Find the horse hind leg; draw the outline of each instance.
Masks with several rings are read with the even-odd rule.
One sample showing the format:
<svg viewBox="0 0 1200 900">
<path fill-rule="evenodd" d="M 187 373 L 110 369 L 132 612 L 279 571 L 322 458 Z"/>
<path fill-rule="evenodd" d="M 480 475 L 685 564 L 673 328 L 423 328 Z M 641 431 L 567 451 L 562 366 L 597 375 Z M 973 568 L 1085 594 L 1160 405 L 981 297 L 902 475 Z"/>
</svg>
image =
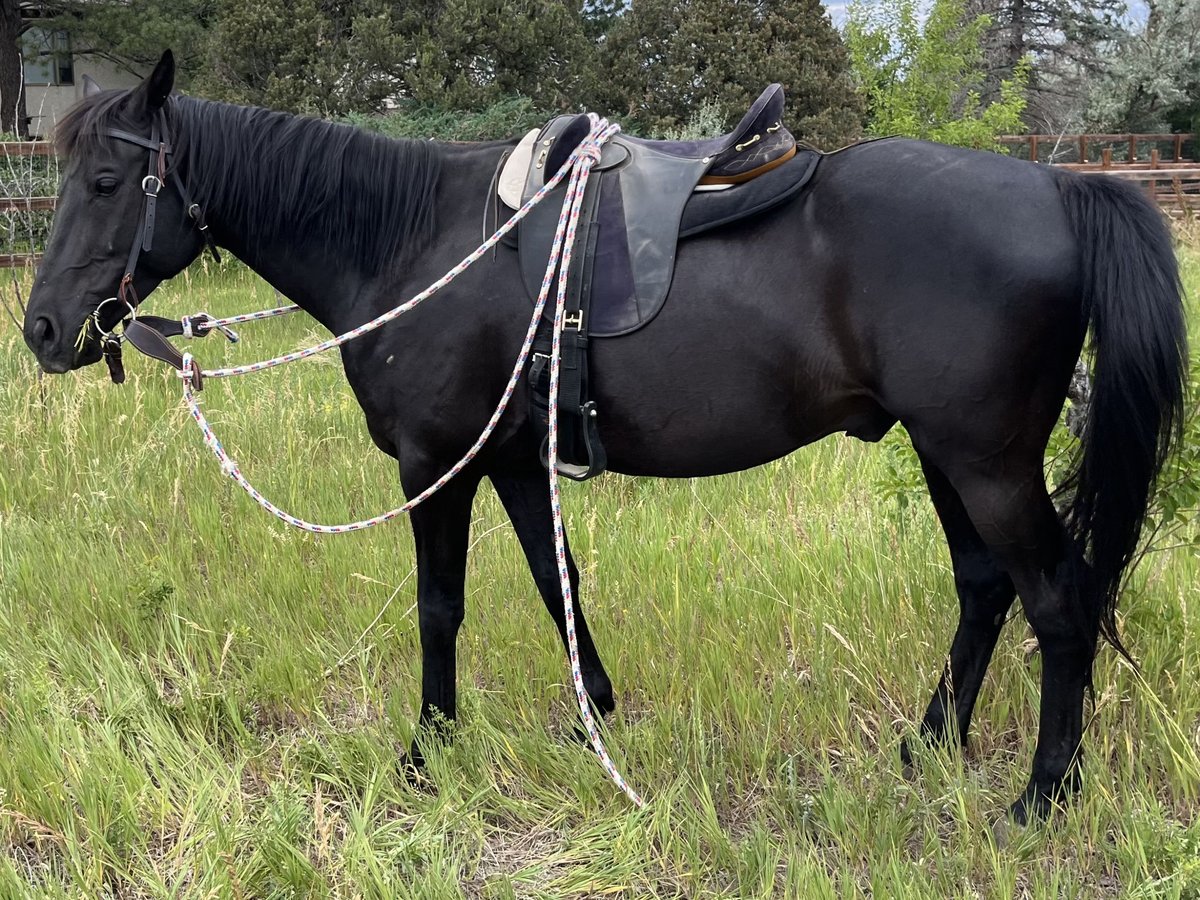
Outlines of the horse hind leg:
<svg viewBox="0 0 1200 900">
<path fill-rule="evenodd" d="M 1100 604 L 1093 587 L 1090 572 L 1074 540 L 1069 537 L 1047 493 L 1039 459 L 1033 457 L 1023 466 L 1011 459 L 993 459 L 985 472 L 977 465 L 948 473 L 980 538 L 1013 581 L 1026 616 L 1039 643 L 1042 662 L 1041 693 L 1038 735 L 1030 779 L 1024 792 L 1011 807 L 1011 817 L 1020 824 L 1046 815 L 1053 805 L 1079 788 L 1079 764 L 1085 690 L 1090 686 L 1092 666 L 1099 634 Z"/>
<path fill-rule="evenodd" d="M 972 713 L 993 652 L 1015 595 L 1012 579 L 999 565 L 974 526 L 958 494 L 942 471 L 923 454 L 919 454 L 929 491 L 948 543 L 960 609 L 960 616 L 946 665 L 921 723 L 920 734 L 926 741 L 938 743 L 956 740 L 966 745 Z M 901 759 L 907 771 L 912 768 L 911 750 L 906 740 L 901 746 Z"/>
</svg>

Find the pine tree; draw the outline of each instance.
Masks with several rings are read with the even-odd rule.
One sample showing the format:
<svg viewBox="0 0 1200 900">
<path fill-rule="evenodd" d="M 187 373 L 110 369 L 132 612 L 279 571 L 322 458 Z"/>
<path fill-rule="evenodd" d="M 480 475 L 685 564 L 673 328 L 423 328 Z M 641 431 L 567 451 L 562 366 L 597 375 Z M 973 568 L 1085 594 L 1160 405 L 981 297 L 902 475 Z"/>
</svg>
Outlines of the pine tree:
<svg viewBox="0 0 1200 900">
<path fill-rule="evenodd" d="M 208 37 L 218 14 L 218 0 L 173 0 L 169 4 L 158 0 L 54 0 L 44 4 L 45 12 L 54 11 L 54 16 L 45 18 L 44 27 L 69 32 L 73 55 L 102 58 L 110 65 L 139 76 L 147 74 L 159 59 L 164 49 L 173 49 L 177 64 L 177 85 L 189 85 L 192 76 L 202 68 L 209 44 Z"/>
<path fill-rule="evenodd" d="M 1125 0 L 1097 0 L 1088 4 L 1071 0 L 969 0 L 964 10 L 964 21 L 972 21 L 980 15 L 987 15 L 991 22 L 982 40 L 985 78 L 981 96 L 986 103 L 999 98 L 1002 82 L 1009 80 L 1022 60 L 1034 60 L 1029 78 L 1025 122 L 1034 130 L 1052 133 L 1078 127 L 1090 83 L 1100 72 L 1104 48 L 1121 34 L 1120 20 L 1126 7 Z"/>
<path fill-rule="evenodd" d="M 381 0 L 255 0 L 254 4 L 235 0 L 221 0 L 219 19 L 213 31 L 207 64 L 199 80 L 202 93 L 232 101 L 328 116 L 341 116 L 353 111 L 367 112 L 379 109 L 384 99 L 396 93 L 402 85 L 396 72 L 404 50 L 392 20 L 390 7 Z"/>
<path fill-rule="evenodd" d="M 616 22 L 601 48 L 602 69 L 608 76 L 597 87 L 594 105 L 628 117 L 632 126 L 652 135 L 681 127 L 702 103 L 714 104 L 730 127 L 769 82 L 782 82 L 788 94 L 786 122 L 795 135 L 822 146 L 837 146 L 860 134 L 864 105 L 852 82 L 846 50 L 819 0 L 634 0 L 630 9 Z"/>
</svg>

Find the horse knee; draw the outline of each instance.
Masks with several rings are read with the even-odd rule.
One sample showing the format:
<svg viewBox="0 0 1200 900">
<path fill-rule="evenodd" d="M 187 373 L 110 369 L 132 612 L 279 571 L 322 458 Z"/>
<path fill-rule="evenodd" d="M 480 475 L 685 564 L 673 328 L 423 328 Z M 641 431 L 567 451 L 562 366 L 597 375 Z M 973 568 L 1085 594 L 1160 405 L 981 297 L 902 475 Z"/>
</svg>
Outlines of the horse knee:
<svg viewBox="0 0 1200 900">
<path fill-rule="evenodd" d="M 430 641 L 438 643 L 454 640 L 465 616 L 465 604 L 440 601 L 419 603 L 418 618 L 421 638 L 423 642 Z"/>
</svg>

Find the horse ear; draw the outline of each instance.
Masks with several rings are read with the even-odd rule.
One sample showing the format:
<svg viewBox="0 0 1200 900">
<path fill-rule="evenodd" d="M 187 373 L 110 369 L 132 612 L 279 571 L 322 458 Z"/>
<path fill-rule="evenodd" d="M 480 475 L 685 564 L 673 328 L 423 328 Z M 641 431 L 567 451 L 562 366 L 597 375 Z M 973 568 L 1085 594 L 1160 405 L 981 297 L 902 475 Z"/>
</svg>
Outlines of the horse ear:
<svg viewBox="0 0 1200 900">
<path fill-rule="evenodd" d="M 100 85 L 88 74 L 84 74 L 83 79 L 83 95 L 86 97 L 101 93 L 102 89 Z"/>
<path fill-rule="evenodd" d="M 145 99 L 146 109 L 152 111 L 161 108 L 166 102 L 173 88 L 175 69 L 174 58 L 171 49 L 166 49 L 150 75 L 138 89 Z"/>
</svg>

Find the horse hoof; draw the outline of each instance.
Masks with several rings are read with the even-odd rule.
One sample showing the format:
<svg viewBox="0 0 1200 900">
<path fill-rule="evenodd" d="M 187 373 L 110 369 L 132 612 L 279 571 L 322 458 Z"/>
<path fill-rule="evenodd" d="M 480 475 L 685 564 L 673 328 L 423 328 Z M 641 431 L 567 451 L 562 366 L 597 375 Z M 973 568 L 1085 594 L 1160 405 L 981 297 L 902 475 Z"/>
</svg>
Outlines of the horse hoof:
<svg viewBox="0 0 1200 900">
<path fill-rule="evenodd" d="M 423 793 L 431 794 L 436 793 L 436 785 L 423 766 L 414 765 L 410 760 L 406 759 L 400 763 L 400 774 L 404 781 L 411 789 Z"/>
<path fill-rule="evenodd" d="M 1026 826 L 1015 822 L 1009 815 L 1004 815 L 994 822 L 991 829 L 992 837 L 997 849 L 1002 850 L 1006 849 L 1012 845 Z"/>
<path fill-rule="evenodd" d="M 917 775 L 916 768 L 909 744 L 908 740 L 904 739 L 901 743 L 900 748 L 900 757 L 902 768 L 902 777 L 907 781 L 911 782 L 916 780 Z"/>
<path fill-rule="evenodd" d="M 433 782 L 428 773 L 424 756 L 415 740 L 409 753 L 402 758 L 399 763 L 400 773 L 403 779 L 411 788 L 421 791 L 430 791 L 433 787 Z"/>
</svg>

